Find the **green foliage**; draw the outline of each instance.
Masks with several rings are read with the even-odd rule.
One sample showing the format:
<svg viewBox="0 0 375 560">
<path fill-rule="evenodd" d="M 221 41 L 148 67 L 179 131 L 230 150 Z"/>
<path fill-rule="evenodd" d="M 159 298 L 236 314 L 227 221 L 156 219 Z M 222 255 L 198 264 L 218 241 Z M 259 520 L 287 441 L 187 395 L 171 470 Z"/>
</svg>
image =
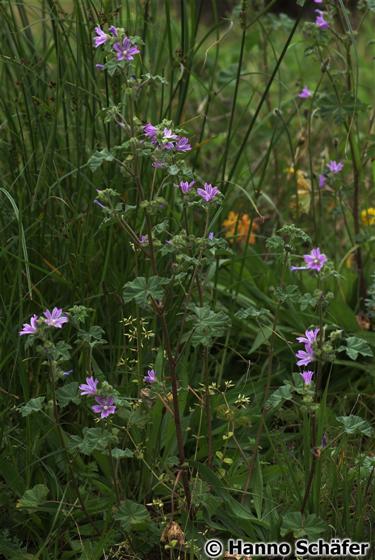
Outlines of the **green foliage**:
<svg viewBox="0 0 375 560">
<path fill-rule="evenodd" d="M 134 280 L 129 282 L 124 286 L 123 295 L 124 302 L 127 303 L 133 301 L 142 307 L 148 308 L 151 300 L 158 301 L 163 299 L 164 293 L 164 286 L 169 283 L 169 279 L 155 276 L 152 276 L 148 278 L 142 277 L 138 277 Z"/>
<path fill-rule="evenodd" d="M 191 306 L 191 313 L 189 316 L 189 320 L 192 324 L 192 329 L 185 338 L 191 338 L 192 345 L 195 346 L 202 345 L 207 347 L 211 346 L 217 337 L 223 336 L 230 323 L 230 319 L 226 313 L 222 311 L 216 312 L 211 309 L 207 306 L 200 307 L 196 306 Z"/>
<path fill-rule="evenodd" d="M 345 350 L 346 353 L 351 359 L 356 360 L 360 354 L 362 356 L 373 357 L 373 352 L 371 348 L 368 343 L 364 340 L 358 337 L 353 336 L 346 339 L 346 346 L 341 346 L 339 350 Z"/>
<path fill-rule="evenodd" d="M 145 506 L 127 499 L 127 501 L 120 506 L 118 511 L 115 516 L 115 519 L 120 522 L 121 526 L 126 532 L 141 531 L 146 531 L 150 529 L 151 518 Z"/>
<path fill-rule="evenodd" d="M 132 451 L 129 449 L 125 449 L 113 448 L 111 452 L 112 457 L 113 457 L 116 459 L 128 458 L 132 458 L 134 455 L 133 451 Z"/>
<path fill-rule="evenodd" d="M 291 512 L 284 515 L 283 518 L 281 528 L 281 535 L 284 537 L 290 533 L 296 539 L 306 537 L 311 541 L 314 541 L 326 533 L 327 529 L 326 523 L 315 514 L 308 515 L 304 517 L 300 512 Z"/>
<path fill-rule="evenodd" d="M 269 398 L 266 403 L 266 406 L 270 408 L 276 408 L 282 404 L 286 401 L 292 399 L 293 388 L 290 384 L 286 384 L 281 386 L 271 394 Z"/>
<path fill-rule="evenodd" d="M 32 488 L 26 491 L 21 498 L 17 501 L 17 509 L 23 509 L 29 512 L 36 511 L 46 500 L 49 492 L 48 487 L 43 484 L 37 484 Z"/>
<path fill-rule="evenodd" d="M 90 455 L 95 451 L 103 453 L 107 453 L 111 446 L 117 444 L 118 440 L 117 436 L 109 431 L 101 427 L 95 428 L 83 428 L 83 439 L 79 436 L 71 436 L 70 450 L 78 449 L 83 455 Z"/>
<path fill-rule="evenodd" d="M 78 338 L 88 345 L 91 349 L 99 345 L 105 344 L 108 341 L 103 337 L 104 333 L 103 328 L 97 325 L 93 325 L 87 330 L 80 330 L 78 334 Z"/>
<path fill-rule="evenodd" d="M 357 112 L 366 110 L 366 105 L 353 95 L 345 91 L 343 92 L 336 92 L 332 94 L 324 94 L 319 100 L 319 112 L 323 120 L 324 119 L 331 119 L 337 123 L 340 124 L 344 123 L 346 119 L 350 118 Z"/>
<path fill-rule="evenodd" d="M 80 398 L 78 394 L 78 382 L 72 382 L 64 385 L 56 390 L 56 395 L 59 406 L 63 408 L 72 403 L 78 405 L 80 402 Z"/>
<path fill-rule="evenodd" d="M 45 401 L 45 397 L 44 396 L 40 396 L 29 400 L 26 404 L 20 406 L 20 411 L 22 416 L 25 417 L 35 412 L 39 412 L 43 407 L 43 405 Z"/>
<path fill-rule="evenodd" d="M 365 435 L 369 437 L 373 436 L 374 430 L 369 422 L 365 420 L 358 416 L 351 415 L 349 416 L 342 416 L 336 418 L 339 423 L 343 425 L 345 432 L 350 435 L 361 434 Z"/>
<path fill-rule="evenodd" d="M 88 164 L 90 169 L 94 172 L 101 167 L 104 162 L 111 162 L 114 160 L 114 156 L 111 152 L 106 149 L 102 149 L 104 150 L 96 151 L 90 158 Z"/>
</svg>

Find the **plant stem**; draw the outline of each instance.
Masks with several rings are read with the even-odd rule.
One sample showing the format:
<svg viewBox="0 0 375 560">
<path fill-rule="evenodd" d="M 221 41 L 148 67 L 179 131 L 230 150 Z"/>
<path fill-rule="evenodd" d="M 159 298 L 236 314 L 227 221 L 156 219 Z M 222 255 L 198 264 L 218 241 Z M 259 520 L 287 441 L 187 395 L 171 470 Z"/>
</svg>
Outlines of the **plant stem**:
<svg viewBox="0 0 375 560">
<path fill-rule="evenodd" d="M 160 308 L 158 308 L 161 322 L 170 375 L 172 387 L 173 409 L 176 433 L 178 451 L 179 457 L 180 467 L 182 474 L 182 479 L 186 501 L 188 509 L 189 515 L 191 515 L 191 496 L 189 484 L 189 476 L 186 463 L 184 445 L 184 439 L 182 429 L 179 403 L 178 388 L 178 381 L 176 369 L 176 360 L 173 355 L 171 345 L 168 328 L 163 308 L 160 312 Z"/>
</svg>

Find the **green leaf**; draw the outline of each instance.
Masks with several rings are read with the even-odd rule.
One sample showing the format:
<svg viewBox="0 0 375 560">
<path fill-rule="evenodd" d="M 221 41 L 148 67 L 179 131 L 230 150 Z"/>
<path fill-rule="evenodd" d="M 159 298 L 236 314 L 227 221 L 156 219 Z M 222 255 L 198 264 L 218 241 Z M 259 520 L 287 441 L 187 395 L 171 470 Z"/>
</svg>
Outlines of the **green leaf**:
<svg viewBox="0 0 375 560">
<path fill-rule="evenodd" d="M 353 336 L 346 339 L 346 345 L 345 350 L 347 354 L 351 359 L 356 360 L 359 354 L 360 355 L 369 357 L 373 357 L 373 353 L 371 348 L 368 343 L 364 340 L 358 337 Z"/>
<path fill-rule="evenodd" d="M 134 531 L 146 531 L 151 521 L 149 513 L 145 506 L 130 500 L 126 500 L 126 502 L 121 505 L 116 515 L 115 514 L 115 519 L 120 522 L 121 525 L 124 530 L 129 532 Z"/>
<path fill-rule="evenodd" d="M 327 526 L 325 522 L 316 515 L 312 514 L 305 517 L 299 512 L 290 512 L 283 516 L 282 524 L 280 532 L 283 537 L 290 533 L 297 539 L 306 536 L 309 540 L 314 540 L 321 535 L 327 530 Z"/>
<path fill-rule="evenodd" d="M 108 448 L 117 442 L 117 437 L 106 429 L 98 427 L 94 428 L 86 428 L 83 429 L 83 438 L 76 436 L 71 436 L 70 448 L 73 449 L 78 448 L 80 452 L 85 455 L 89 455 L 95 451 L 98 451 L 102 453 L 108 453 Z"/>
<path fill-rule="evenodd" d="M 128 458 L 132 458 L 134 455 L 133 451 L 127 448 L 126 449 L 114 448 L 111 453 L 112 455 L 115 459 Z"/>
<path fill-rule="evenodd" d="M 193 323 L 193 327 L 187 337 L 191 337 L 191 341 L 194 347 L 200 345 L 206 346 L 211 346 L 215 338 L 223 336 L 230 324 L 230 320 L 227 314 L 223 311 L 215 312 L 207 306 L 200 307 L 196 306 L 191 306 L 192 312 L 193 312 L 189 317 L 189 321 Z"/>
<path fill-rule="evenodd" d="M 63 408 L 72 402 L 75 404 L 80 404 L 80 398 L 78 392 L 78 382 L 71 382 L 63 386 L 56 390 L 56 395 L 59 406 Z"/>
<path fill-rule="evenodd" d="M 375 470 L 375 456 L 367 456 L 363 454 L 356 459 L 356 465 L 353 469 L 353 473 L 354 477 L 358 476 L 367 478 L 372 475 L 372 471 Z M 373 479 L 372 482 L 373 484 L 375 482 Z"/>
<path fill-rule="evenodd" d="M 337 123 L 343 123 L 348 117 L 366 109 L 366 105 L 359 100 L 359 99 L 348 92 L 339 92 L 339 98 L 334 94 L 323 94 L 319 101 L 319 114 L 322 119 L 326 120 L 330 118 L 332 119 Z"/>
<path fill-rule="evenodd" d="M 241 309 L 235 313 L 235 316 L 239 319 L 244 320 L 250 318 L 265 319 L 269 319 L 271 315 L 270 311 L 268 309 L 261 307 L 256 307 L 252 305 L 248 307 Z"/>
<path fill-rule="evenodd" d="M 125 303 L 134 300 L 139 306 L 148 307 L 151 296 L 155 300 L 162 300 L 164 295 L 164 290 L 163 286 L 169 283 L 170 279 L 154 276 L 148 278 L 142 277 L 138 277 L 132 281 L 125 284 L 123 292 L 123 298 Z"/>
<path fill-rule="evenodd" d="M 104 161 L 109 162 L 113 161 L 114 157 L 112 153 L 106 149 L 104 149 L 100 151 L 96 151 L 90 158 L 88 162 L 89 168 L 94 172 L 101 166 Z"/>
<path fill-rule="evenodd" d="M 36 484 L 33 488 L 26 490 L 22 497 L 17 501 L 17 509 L 25 509 L 29 511 L 34 511 L 38 509 L 41 504 L 45 502 L 49 491 L 47 486 L 43 484 Z"/>
<path fill-rule="evenodd" d="M 375 0 L 366 0 L 367 6 L 370 11 L 374 11 L 375 13 Z"/>
<path fill-rule="evenodd" d="M 59 340 L 51 349 L 51 355 L 55 361 L 67 361 L 70 359 L 70 355 L 71 345 L 62 340 Z"/>
<path fill-rule="evenodd" d="M 280 387 L 272 393 L 266 402 L 265 406 L 270 409 L 274 409 L 287 400 L 292 400 L 292 386 L 287 384 Z"/>
<path fill-rule="evenodd" d="M 336 418 L 337 421 L 342 424 L 346 433 L 352 435 L 358 433 L 371 437 L 373 435 L 374 431 L 370 423 L 358 416 L 352 415 L 347 416 L 341 416 Z"/>
<path fill-rule="evenodd" d="M 34 412 L 38 412 L 42 410 L 45 399 L 45 398 L 46 397 L 42 396 L 40 397 L 34 398 L 30 400 L 19 408 L 20 411 L 22 416 L 25 417 L 33 413 Z"/>
<path fill-rule="evenodd" d="M 104 344 L 108 341 L 103 337 L 104 333 L 103 328 L 97 325 L 92 325 L 88 331 L 82 330 L 79 331 L 78 337 L 92 348 L 96 347 L 95 346 Z"/>
<path fill-rule="evenodd" d="M 299 302 L 301 298 L 301 294 L 299 289 L 297 285 L 291 284 L 283 288 L 279 287 L 275 287 L 274 290 L 275 297 L 278 302 L 283 304 L 288 303 L 295 303 Z"/>
</svg>

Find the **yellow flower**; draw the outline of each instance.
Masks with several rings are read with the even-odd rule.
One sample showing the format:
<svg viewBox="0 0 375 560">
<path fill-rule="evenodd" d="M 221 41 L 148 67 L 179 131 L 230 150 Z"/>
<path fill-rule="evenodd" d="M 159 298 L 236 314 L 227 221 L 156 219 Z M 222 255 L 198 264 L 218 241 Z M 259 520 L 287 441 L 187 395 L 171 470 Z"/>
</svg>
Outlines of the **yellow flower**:
<svg viewBox="0 0 375 560">
<path fill-rule="evenodd" d="M 226 229 L 225 236 L 228 238 L 232 238 L 231 241 L 235 240 L 238 242 L 246 243 L 247 239 L 249 244 L 255 244 L 256 239 L 255 232 L 259 230 L 258 224 L 253 220 L 251 224 L 251 220 L 247 214 L 240 215 L 234 211 L 230 211 L 226 219 L 223 223 L 223 227 Z M 250 228 L 251 225 L 251 232 L 249 234 Z"/>
<path fill-rule="evenodd" d="M 361 215 L 360 213 L 362 224 L 365 225 L 370 226 L 375 225 L 375 208 L 371 207 L 361 211 Z"/>
</svg>

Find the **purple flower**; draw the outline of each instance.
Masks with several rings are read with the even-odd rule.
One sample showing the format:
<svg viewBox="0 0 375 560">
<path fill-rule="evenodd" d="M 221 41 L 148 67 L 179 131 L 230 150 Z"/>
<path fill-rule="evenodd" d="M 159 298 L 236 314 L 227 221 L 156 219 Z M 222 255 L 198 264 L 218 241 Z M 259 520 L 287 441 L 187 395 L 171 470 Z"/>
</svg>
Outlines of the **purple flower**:
<svg viewBox="0 0 375 560">
<path fill-rule="evenodd" d="M 156 169 L 165 167 L 165 163 L 161 161 L 157 160 L 152 163 L 152 167 Z"/>
<path fill-rule="evenodd" d="M 342 170 L 344 166 L 343 162 L 337 162 L 333 160 L 326 165 L 331 173 L 336 174 L 342 171 Z"/>
<path fill-rule="evenodd" d="M 178 137 L 178 139 L 175 147 L 176 151 L 183 152 L 189 151 L 191 150 L 191 146 L 187 137 Z"/>
<path fill-rule="evenodd" d="M 153 139 L 156 137 L 157 133 L 157 128 L 150 123 L 147 123 L 143 128 L 144 133 L 148 138 Z"/>
<path fill-rule="evenodd" d="M 52 311 L 47 310 L 43 313 L 45 317 L 45 322 L 48 326 L 56 328 L 62 328 L 63 324 L 68 322 L 69 320 L 67 316 L 63 314 L 63 312 L 61 308 L 54 307 Z"/>
<path fill-rule="evenodd" d="M 325 254 L 321 253 L 319 248 L 316 248 L 312 249 L 311 253 L 307 255 L 304 255 L 304 260 L 307 266 L 306 268 L 312 270 L 320 271 L 328 260 Z"/>
<path fill-rule="evenodd" d="M 326 176 L 324 174 L 320 174 L 319 177 L 319 188 L 321 188 L 321 189 L 325 187 L 327 180 Z"/>
<path fill-rule="evenodd" d="M 218 188 L 208 183 L 206 183 L 205 182 L 203 190 L 202 188 L 198 188 L 197 190 L 197 194 L 207 202 L 209 202 L 215 198 L 220 192 Z"/>
<path fill-rule="evenodd" d="M 299 350 L 296 354 L 297 359 L 298 357 L 297 365 L 300 366 L 306 366 L 311 363 L 314 359 L 314 353 L 312 347 L 308 345 L 306 345 L 304 350 Z"/>
<path fill-rule="evenodd" d="M 104 209 L 106 209 L 106 206 L 99 201 L 98 199 L 94 199 L 93 203 L 94 201 L 94 205 L 95 204 Z"/>
<path fill-rule="evenodd" d="M 318 14 L 315 21 L 315 25 L 319 28 L 321 29 L 325 29 L 329 28 L 329 24 L 324 18 L 324 12 L 321 10 L 316 9 L 315 12 Z"/>
<path fill-rule="evenodd" d="M 312 93 L 308 87 L 306 85 L 297 96 L 302 99 L 306 99 L 310 97 L 311 97 Z"/>
<path fill-rule="evenodd" d="M 304 260 L 307 266 L 296 267 L 298 266 L 291 266 L 290 269 L 291 271 L 304 270 L 313 270 L 320 271 L 328 260 L 325 254 L 321 253 L 319 248 L 313 248 L 310 254 L 304 255 Z"/>
<path fill-rule="evenodd" d="M 163 133 L 163 140 L 167 141 L 174 140 L 178 138 L 176 134 L 170 129 L 166 128 L 164 128 Z"/>
<path fill-rule="evenodd" d="M 153 369 L 147 371 L 147 375 L 143 377 L 144 382 L 149 383 L 153 383 L 157 381 L 156 373 Z"/>
<path fill-rule="evenodd" d="M 94 37 L 94 44 L 95 48 L 97 48 L 102 45 L 105 44 L 109 37 L 101 28 L 102 27 L 98 26 L 94 28 L 97 35 L 98 36 Z"/>
<path fill-rule="evenodd" d="M 107 417 L 112 414 L 116 413 L 116 406 L 114 405 L 114 401 L 113 397 L 101 397 L 99 396 L 95 398 L 97 404 L 91 407 L 96 414 L 100 414 L 102 419 Z"/>
<path fill-rule="evenodd" d="M 194 180 L 190 182 L 190 183 L 186 181 L 182 181 L 180 182 L 178 187 L 181 191 L 181 192 L 185 194 L 189 192 L 194 184 L 195 184 L 195 182 Z"/>
<path fill-rule="evenodd" d="M 113 48 L 117 54 L 117 60 L 120 61 L 124 60 L 129 61 L 134 60 L 134 55 L 140 52 L 137 46 L 134 46 L 128 37 L 125 37 L 122 43 L 114 43 Z"/>
<path fill-rule="evenodd" d="M 149 241 L 149 239 L 148 235 L 141 235 L 139 238 L 139 243 L 142 245 L 148 245 Z"/>
<path fill-rule="evenodd" d="M 105 65 L 100 63 L 99 63 L 95 65 L 96 69 L 100 71 L 103 71 L 105 69 Z"/>
<path fill-rule="evenodd" d="M 314 2 L 318 4 L 322 4 L 323 2 L 323 0 L 314 0 Z"/>
<path fill-rule="evenodd" d="M 38 317 L 35 313 L 30 319 L 30 323 L 24 323 L 21 331 L 18 332 L 20 336 L 32 334 L 36 334 L 38 327 L 37 323 Z"/>
<path fill-rule="evenodd" d="M 117 37 L 118 36 L 118 32 L 116 27 L 112 25 L 109 27 L 109 31 L 112 35 Z"/>
<path fill-rule="evenodd" d="M 95 380 L 93 376 L 89 377 L 86 377 L 86 384 L 80 384 L 79 388 L 81 392 L 81 396 L 88 395 L 88 396 L 92 396 L 96 395 L 97 391 L 97 385 L 100 381 L 96 379 Z"/>
<path fill-rule="evenodd" d="M 300 373 L 300 374 L 304 381 L 305 385 L 309 385 L 311 384 L 314 373 L 314 372 L 310 370 L 306 370 Z"/>
<path fill-rule="evenodd" d="M 312 330 L 306 330 L 305 332 L 305 336 L 303 336 L 297 337 L 297 341 L 299 342 L 310 346 L 317 341 L 317 337 L 319 333 L 320 329 L 316 328 Z"/>
<path fill-rule="evenodd" d="M 209 232 L 208 237 L 209 240 L 213 240 L 215 236 L 214 237 L 214 232 Z"/>
<path fill-rule="evenodd" d="M 170 150 L 174 149 L 175 146 L 173 141 L 177 139 L 178 138 L 176 134 L 174 134 L 172 130 L 167 128 L 164 128 L 162 141 L 163 141 L 162 145 L 161 147 L 166 150 Z"/>
</svg>

